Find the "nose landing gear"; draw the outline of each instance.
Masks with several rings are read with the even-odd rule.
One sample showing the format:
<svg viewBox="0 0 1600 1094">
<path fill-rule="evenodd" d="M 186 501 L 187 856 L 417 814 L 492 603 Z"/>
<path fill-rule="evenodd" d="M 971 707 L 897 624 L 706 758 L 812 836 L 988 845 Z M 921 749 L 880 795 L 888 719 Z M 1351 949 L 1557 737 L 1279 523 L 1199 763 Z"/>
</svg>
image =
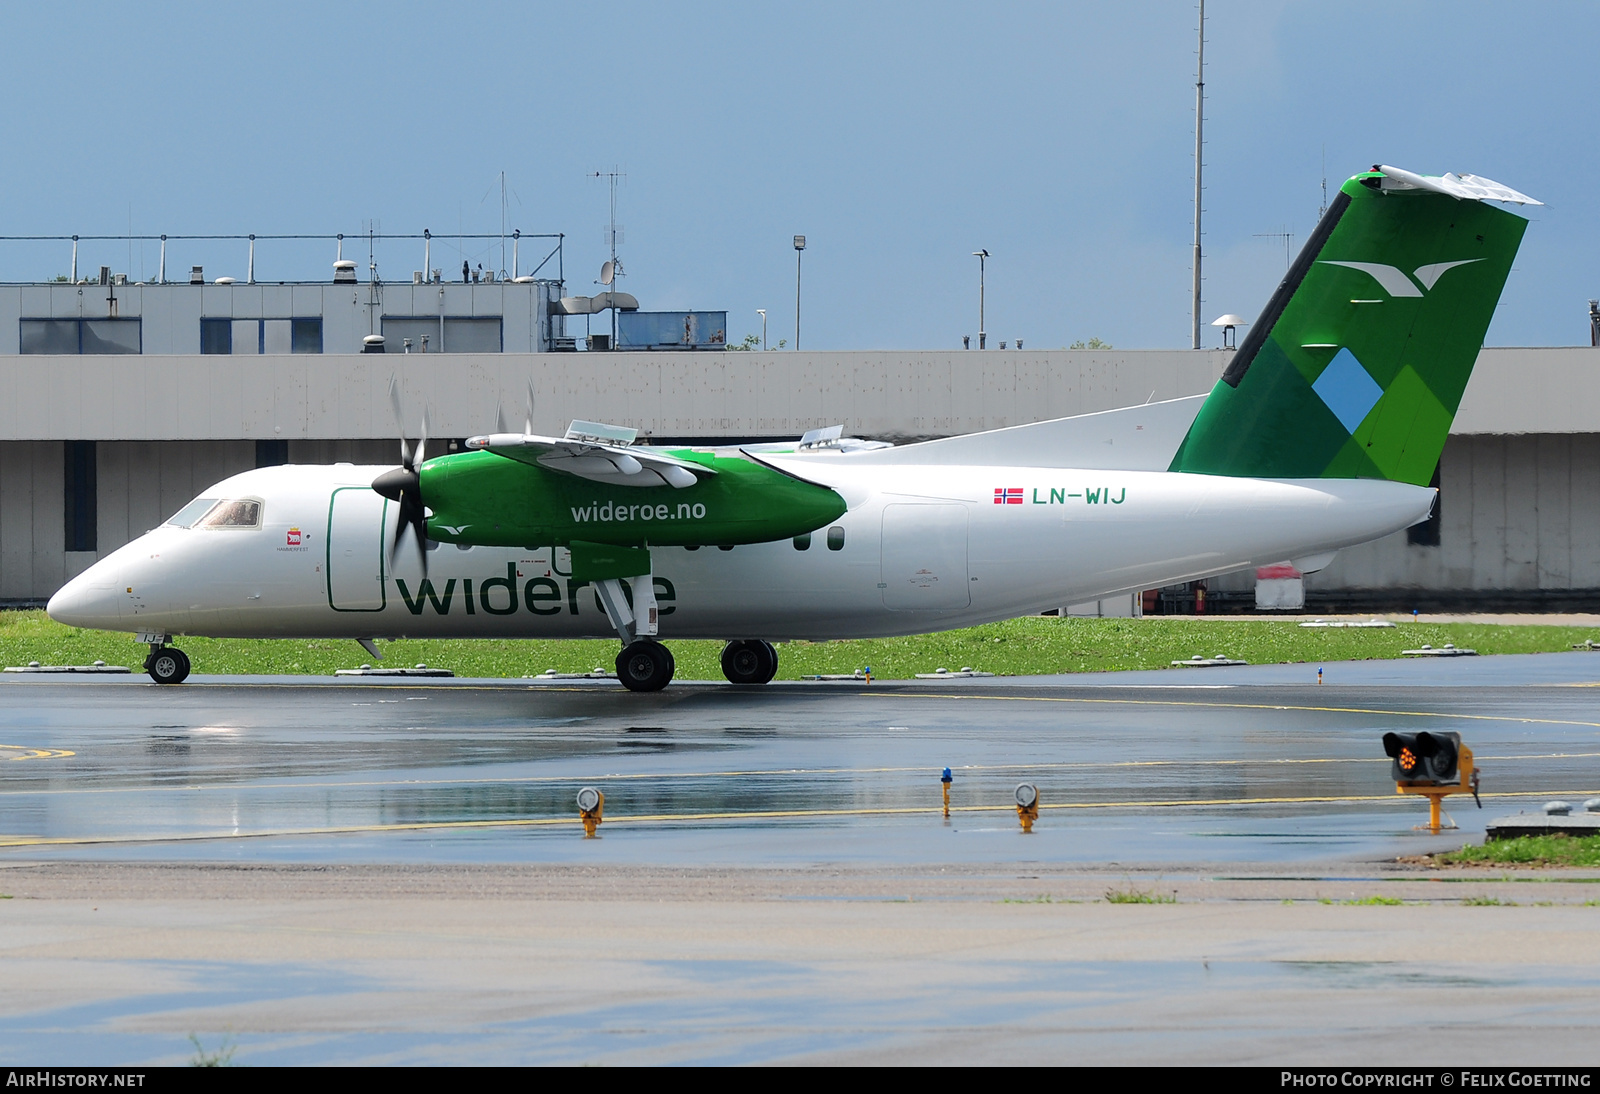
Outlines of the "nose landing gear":
<svg viewBox="0 0 1600 1094">
<path fill-rule="evenodd" d="M 152 645 L 151 651 L 143 663 L 144 669 L 157 684 L 178 684 L 183 682 L 190 673 L 191 665 L 189 658 L 180 649 L 158 645 Z"/>
<path fill-rule="evenodd" d="M 769 643 L 762 640 L 739 640 L 727 642 L 722 652 L 721 665 L 725 676 L 730 682 L 738 684 L 764 684 L 772 681 L 777 669 L 778 659 L 776 649 Z"/>
</svg>

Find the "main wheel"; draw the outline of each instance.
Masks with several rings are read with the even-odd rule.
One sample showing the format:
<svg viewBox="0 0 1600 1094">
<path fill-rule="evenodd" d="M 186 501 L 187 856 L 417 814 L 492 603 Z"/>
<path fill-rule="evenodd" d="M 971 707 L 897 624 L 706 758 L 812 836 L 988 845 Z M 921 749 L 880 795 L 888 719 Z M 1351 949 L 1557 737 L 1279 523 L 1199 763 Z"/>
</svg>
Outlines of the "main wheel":
<svg viewBox="0 0 1600 1094">
<path fill-rule="evenodd" d="M 770 643 L 760 640 L 741 640 L 727 642 L 721 656 L 721 665 L 726 678 L 735 684 L 764 684 L 770 681 L 776 673 L 778 660 L 776 650 Z"/>
<path fill-rule="evenodd" d="M 618 655 L 616 661 L 617 674 L 621 683 L 630 690 L 641 692 L 661 691 L 672 679 L 675 671 L 675 662 L 670 650 L 659 642 L 648 640 L 638 640 L 624 648 Z"/>
<path fill-rule="evenodd" d="M 183 682 L 190 673 L 191 665 L 189 658 L 180 650 L 172 647 L 164 647 L 151 653 L 144 663 L 145 670 L 157 684 L 178 684 Z"/>
</svg>

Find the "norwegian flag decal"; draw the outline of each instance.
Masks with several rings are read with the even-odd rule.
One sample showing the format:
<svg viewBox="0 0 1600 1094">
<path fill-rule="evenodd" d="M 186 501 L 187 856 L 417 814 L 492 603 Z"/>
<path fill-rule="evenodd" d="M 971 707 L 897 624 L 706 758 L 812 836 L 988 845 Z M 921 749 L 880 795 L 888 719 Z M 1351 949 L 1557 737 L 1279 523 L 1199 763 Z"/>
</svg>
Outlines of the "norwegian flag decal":
<svg viewBox="0 0 1600 1094">
<path fill-rule="evenodd" d="M 1024 501 L 1024 493 L 1023 488 L 995 488 L 994 495 L 994 504 L 1010 504 L 1021 505 Z"/>
</svg>

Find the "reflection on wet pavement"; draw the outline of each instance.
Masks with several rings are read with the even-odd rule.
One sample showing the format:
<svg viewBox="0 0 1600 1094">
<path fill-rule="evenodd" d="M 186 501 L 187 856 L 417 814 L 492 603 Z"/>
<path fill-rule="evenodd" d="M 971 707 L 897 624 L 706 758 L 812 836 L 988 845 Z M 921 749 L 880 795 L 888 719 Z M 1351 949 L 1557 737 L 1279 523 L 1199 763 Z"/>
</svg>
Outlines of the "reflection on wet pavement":
<svg viewBox="0 0 1600 1094">
<path fill-rule="evenodd" d="M 1592 796 L 1600 785 L 1600 724 L 1587 689 L 1547 685 L 1481 688 L 1397 687 L 1089 688 L 986 681 L 984 686 L 738 689 L 693 685 L 646 697 L 601 687 L 232 684 L 163 689 L 124 681 L 16 686 L 0 713 L 0 739 L 36 757 L 0 765 L 0 854 L 390 861 L 620 861 L 666 862 L 974 860 L 996 855 L 1067 861 L 1178 861 L 1217 857 L 1218 838 L 1237 861 L 1303 857 L 1307 846 L 1338 856 L 1422 849 L 1410 830 L 1421 806 L 1395 797 L 1378 740 L 1390 728 L 1457 730 L 1476 751 L 1489 797 L 1481 813 L 1464 797 L 1448 803 L 1464 834 L 1480 833 L 1484 818 L 1528 804 L 1512 795 Z M 592 783 L 607 795 L 600 840 L 576 840 L 575 790 Z M 1023 779 L 1038 784 L 1043 812 L 1034 838 L 1019 845 L 1010 792 Z M 938 818 L 940 769 L 953 769 L 952 820 Z"/>
</svg>

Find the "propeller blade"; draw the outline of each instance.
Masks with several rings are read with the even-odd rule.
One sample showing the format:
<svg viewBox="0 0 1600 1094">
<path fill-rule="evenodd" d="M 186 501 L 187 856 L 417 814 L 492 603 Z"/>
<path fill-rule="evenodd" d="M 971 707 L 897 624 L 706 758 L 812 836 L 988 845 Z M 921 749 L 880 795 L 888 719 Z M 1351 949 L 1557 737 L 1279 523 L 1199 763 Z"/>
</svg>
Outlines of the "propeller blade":
<svg viewBox="0 0 1600 1094">
<path fill-rule="evenodd" d="M 427 411 L 425 407 L 421 421 L 421 430 L 416 452 L 416 466 L 420 467 L 425 459 L 425 452 L 429 431 L 429 424 Z"/>
<path fill-rule="evenodd" d="M 497 433 L 505 433 L 508 431 L 506 426 L 503 407 L 497 399 L 495 420 Z"/>
<path fill-rule="evenodd" d="M 400 440 L 401 464 L 408 469 L 413 466 L 409 447 L 406 438 L 402 406 L 396 377 L 391 376 L 388 391 L 392 410 Z"/>
<path fill-rule="evenodd" d="M 421 501 L 419 485 L 414 472 L 390 472 L 379 480 L 392 478 L 385 486 L 399 485 L 397 519 L 393 538 L 389 545 L 387 560 L 391 572 L 404 537 L 409 530 L 417 546 L 419 562 L 423 576 L 427 576 L 427 560 L 425 510 Z"/>
<path fill-rule="evenodd" d="M 524 435 L 533 435 L 533 425 L 535 402 L 535 392 L 533 383 L 530 379 L 527 386 L 526 414 L 524 425 Z"/>
</svg>

